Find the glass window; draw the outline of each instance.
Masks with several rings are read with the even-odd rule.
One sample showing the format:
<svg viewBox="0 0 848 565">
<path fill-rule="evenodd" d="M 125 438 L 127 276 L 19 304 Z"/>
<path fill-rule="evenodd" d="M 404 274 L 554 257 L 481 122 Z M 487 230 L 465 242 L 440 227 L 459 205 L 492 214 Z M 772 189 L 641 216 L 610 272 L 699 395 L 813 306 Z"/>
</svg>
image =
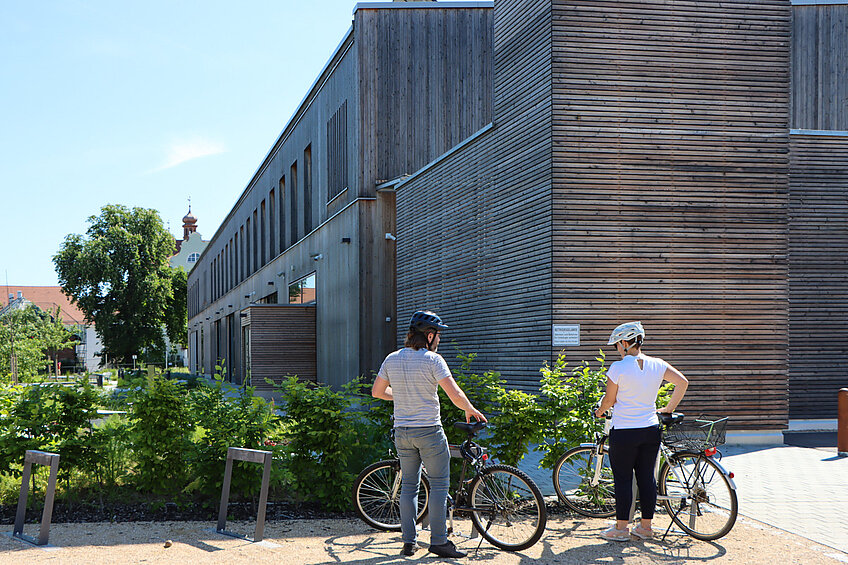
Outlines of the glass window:
<svg viewBox="0 0 848 565">
<path fill-rule="evenodd" d="M 313 273 L 306 277 L 289 285 L 289 304 L 306 304 L 316 302 L 316 275 Z"/>
<path fill-rule="evenodd" d="M 188 256 L 187 261 L 189 263 L 194 263 L 199 259 L 200 255 L 199 253 L 195 252 L 193 252 Z"/>
</svg>

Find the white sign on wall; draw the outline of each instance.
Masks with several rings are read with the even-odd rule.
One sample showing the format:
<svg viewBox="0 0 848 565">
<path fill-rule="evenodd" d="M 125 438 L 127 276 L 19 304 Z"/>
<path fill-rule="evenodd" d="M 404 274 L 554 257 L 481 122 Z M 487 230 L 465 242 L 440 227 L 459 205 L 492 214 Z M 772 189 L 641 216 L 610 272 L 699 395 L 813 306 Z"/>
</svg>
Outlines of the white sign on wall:
<svg viewBox="0 0 848 565">
<path fill-rule="evenodd" d="M 566 325 L 560 324 L 554 324 L 552 327 L 552 346 L 580 346 L 580 324 L 574 324 Z"/>
</svg>

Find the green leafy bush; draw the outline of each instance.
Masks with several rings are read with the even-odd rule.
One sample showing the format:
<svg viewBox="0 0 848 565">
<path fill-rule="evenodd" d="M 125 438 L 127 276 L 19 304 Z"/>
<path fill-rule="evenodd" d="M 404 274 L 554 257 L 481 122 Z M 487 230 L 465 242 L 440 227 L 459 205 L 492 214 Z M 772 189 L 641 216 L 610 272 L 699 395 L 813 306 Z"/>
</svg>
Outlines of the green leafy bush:
<svg viewBox="0 0 848 565">
<path fill-rule="evenodd" d="M 600 350 L 600 356 L 595 359 L 601 364 L 597 369 L 592 368 L 588 362 L 584 361 L 570 373 L 566 373 L 566 363 L 564 354 L 559 356 L 553 366 L 546 364 L 541 368 L 540 437 L 545 438 L 536 449 L 545 453 L 540 463 L 543 468 L 552 469 L 558 458 L 568 449 L 588 438 L 602 426 L 601 421 L 594 418 L 592 411 L 604 394 L 606 386 L 606 368 L 604 352 Z"/>
<path fill-rule="evenodd" d="M 492 436 L 490 440 L 492 455 L 502 462 L 516 466 L 528 451 L 531 443 L 540 439 L 540 420 L 543 414 L 538 405 L 536 396 L 517 390 L 504 390 L 497 399 L 500 410 L 490 421 L 492 425 Z"/>
<path fill-rule="evenodd" d="M 40 450 L 59 453 L 61 457 L 60 478 L 68 480 L 73 469 L 91 470 L 94 456 L 89 435 L 90 421 L 95 418 L 99 394 L 87 381 L 82 380 L 73 386 L 46 384 L 10 387 L 8 394 L 3 395 L 2 408 L 3 426 L 0 430 L 0 463 L 5 468 L 13 469 L 12 464 L 22 464 L 25 452 L 29 450 Z M 12 472 L 19 475 L 20 470 Z"/>
<path fill-rule="evenodd" d="M 453 375 L 459 387 L 463 390 L 473 406 L 483 413 L 488 418 L 498 410 L 499 397 L 505 393 L 504 382 L 498 371 L 487 371 L 482 374 L 471 372 L 471 366 L 476 357 L 475 353 L 465 354 L 457 348 L 457 359 L 461 361 L 461 366 Z M 458 444 L 465 440 L 467 435 L 453 427 L 454 422 L 465 421 L 465 413 L 455 406 L 444 391 L 439 387 L 440 410 L 442 422 L 447 437 L 450 444 Z M 484 438 L 479 441 L 482 445 L 488 445 L 488 441 Z"/>
<path fill-rule="evenodd" d="M 261 398 L 253 396 L 254 390 L 249 387 L 226 391 L 220 376 L 214 384 L 201 386 L 193 390 L 189 398 L 190 411 L 198 428 L 193 439 L 190 460 L 193 479 L 187 490 L 196 490 L 213 500 L 221 491 L 228 447 L 240 447 L 252 449 L 265 449 L 264 442 L 275 417 L 268 402 Z M 255 491 L 261 479 L 261 466 L 237 461 L 232 475 L 231 492 L 233 497 L 246 496 Z"/>
<path fill-rule="evenodd" d="M 170 381 L 155 376 L 151 385 L 134 395 L 131 415 L 132 425 L 130 435 L 136 466 L 135 482 L 141 489 L 156 493 L 165 493 L 179 491 L 186 483 L 186 467 L 183 455 L 189 447 L 189 440 L 193 425 L 183 387 L 174 381 Z"/>
<path fill-rule="evenodd" d="M 291 473 L 297 492 L 306 499 L 318 502 L 328 509 L 340 510 L 349 508 L 350 490 L 354 475 L 348 471 L 349 462 L 357 441 L 355 421 L 357 416 L 348 410 L 351 404 L 351 398 L 326 386 L 314 385 L 300 381 L 295 377 L 289 377 L 279 386 L 285 405 L 287 428 L 289 432 L 286 436 L 287 446 L 285 464 Z"/>
</svg>

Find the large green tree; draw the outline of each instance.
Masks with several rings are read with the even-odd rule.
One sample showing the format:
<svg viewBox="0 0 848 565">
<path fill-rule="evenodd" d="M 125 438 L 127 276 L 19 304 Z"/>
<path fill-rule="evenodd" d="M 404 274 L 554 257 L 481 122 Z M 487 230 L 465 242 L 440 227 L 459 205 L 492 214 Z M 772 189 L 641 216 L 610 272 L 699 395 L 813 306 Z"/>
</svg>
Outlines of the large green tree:
<svg viewBox="0 0 848 565">
<path fill-rule="evenodd" d="M 90 226 L 85 235 L 69 234 L 53 259 L 63 292 L 70 297 L 93 323 L 109 358 L 118 362 L 128 362 L 132 355 L 148 347 L 162 348 L 163 325 L 180 342 L 185 342 L 185 285 L 177 271 L 170 266 L 168 260 L 175 250 L 175 239 L 165 228 L 157 211 L 138 207 L 130 209 L 121 205 L 105 205 L 98 216 L 88 218 Z M 182 326 L 175 322 L 173 313 L 180 303 L 183 313 Z"/>
</svg>

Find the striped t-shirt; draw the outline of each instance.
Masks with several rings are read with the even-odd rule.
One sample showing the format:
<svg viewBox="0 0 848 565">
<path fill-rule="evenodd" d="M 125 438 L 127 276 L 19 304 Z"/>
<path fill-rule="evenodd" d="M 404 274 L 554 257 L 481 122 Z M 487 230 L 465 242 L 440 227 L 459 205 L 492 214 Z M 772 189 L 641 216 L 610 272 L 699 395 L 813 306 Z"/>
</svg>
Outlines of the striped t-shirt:
<svg viewBox="0 0 848 565">
<path fill-rule="evenodd" d="M 441 425 L 438 394 L 438 381 L 453 376 L 441 355 L 424 349 L 405 348 L 387 355 L 378 373 L 380 377 L 386 379 L 391 387 L 394 401 L 394 427 L 424 427 Z"/>
</svg>

